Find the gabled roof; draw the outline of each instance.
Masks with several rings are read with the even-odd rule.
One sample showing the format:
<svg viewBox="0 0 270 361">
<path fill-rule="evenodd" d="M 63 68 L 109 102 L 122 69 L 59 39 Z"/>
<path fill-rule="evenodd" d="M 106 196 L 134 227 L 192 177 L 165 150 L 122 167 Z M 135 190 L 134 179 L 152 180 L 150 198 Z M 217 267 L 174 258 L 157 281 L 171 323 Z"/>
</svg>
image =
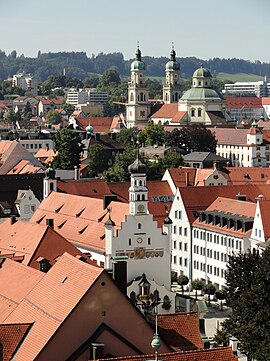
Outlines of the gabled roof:
<svg viewBox="0 0 270 361">
<path fill-rule="evenodd" d="M 28 160 L 21 160 L 12 168 L 6 173 L 9 174 L 34 174 L 39 172 L 43 172 L 44 169 L 43 168 L 40 164 L 40 166 L 35 166 Z"/>
<path fill-rule="evenodd" d="M 260 200 L 259 203 L 260 210 L 263 227 L 264 234 L 266 238 L 269 238 L 270 236 L 270 200 Z"/>
<path fill-rule="evenodd" d="M 227 97 L 226 100 L 226 108 L 229 109 L 233 109 L 237 108 L 239 109 L 243 109 L 243 113 L 245 108 L 262 108 L 262 98 L 254 97 Z"/>
<path fill-rule="evenodd" d="M 194 185 L 196 174 L 196 168 L 182 167 L 178 168 L 169 168 L 168 171 L 171 177 L 176 188 L 177 188 L 189 185 Z"/>
<path fill-rule="evenodd" d="M 219 197 L 224 197 L 232 199 L 235 199 L 238 194 L 246 195 L 246 200 L 250 202 L 256 202 L 257 195 L 263 195 L 266 199 L 270 199 L 269 185 L 263 184 L 259 184 L 255 185 L 231 185 L 220 187 L 207 186 L 203 187 L 182 187 L 178 189 L 180 193 L 186 210 L 189 221 L 191 223 L 198 217 L 194 212 L 201 210 L 205 210 L 213 201 Z"/>
<path fill-rule="evenodd" d="M 42 97 L 41 99 L 40 97 L 40 102 L 44 105 L 50 105 L 52 103 L 56 105 L 61 105 L 63 100 L 63 97 L 56 98 L 52 98 Z"/>
<path fill-rule="evenodd" d="M 10 324 L 0 325 L 0 344 L 1 344 L 3 348 L 2 347 L 3 352 L 1 360 L 3 361 L 7 361 L 11 360 L 14 354 L 20 345 L 23 341 L 30 329 L 32 325 L 28 323 L 29 324 L 19 324 L 13 323 L 15 324 Z"/>
<path fill-rule="evenodd" d="M 158 332 L 163 339 L 168 344 L 176 351 L 180 349 L 184 350 L 193 349 L 202 349 L 203 345 L 200 333 L 198 312 L 190 312 L 188 313 L 181 313 L 161 315 L 158 316 Z"/>
<path fill-rule="evenodd" d="M 229 128 L 215 128 L 211 129 L 212 132 L 215 136 L 217 140 L 217 145 L 223 144 L 230 145 L 246 145 L 247 143 L 247 135 L 249 131 L 249 129 Z"/>
<path fill-rule="evenodd" d="M 224 213 L 226 213 L 229 215 L 236 215 L 249 218 L 254 218 L 256 207 L 256 203 L 252 202 L 244 201 L 222 197 L 218 197 L 206 210 L 207 211 L 216 211 Z"/>
<path fill-rule="evenodd" d="M 58 154 L 58 152 L 53 149 L 49 149 L 45 148 L 46 149 L 39 149 L 35 155 L 34 154 L 35 158 L 36 158 L 43 163 L 45 163 L 47 164 L 53 161 L 53 160 Z"/>
<path fill-rule="evenodd" d="M 175 352 L 163 354 L 158 355 L 159 360 L 166 361 L 238 361 L 238 357 L 233 355 L 232 348 L 230 347 L 218 347 L 216 348 L 199 350 L 185 351 Z M 103 359 L 107 361 L 138 361 L 155 360 L 155 354 L 147 355 L 127 356 Z M 98 360 L 101 361 L 101 359 Z"/>
<path fill-rule="evenodd" d="M 57 188 L 59 192 L 70 194 L 95 198 L 103 198 L 104 195 L 111 195 L 112 193 L 108 184 L 104 179 L 85 179 L 83 178 L 79 180 L 57 180 Z"/>
<path fill-rule="evenodd" d="M 77 130 L 78 129 L 83 130 L 85 131 L 87 126 L 89 125 L 89 122 L 93 128 L 95 133 L 103 133 L 111 130 L 111 126 L 113 121 L 113 117 L 81 117 L 79 118 L 80 117 L 76 118 L 76 122 L 78 126 Z"/>
<path fill-rule="evenodd" d="M 43 200 L 31 219 L 31 222 L 46 224 L 46 218 L 50 218 L 54 220 L 54 227 L 56 231 L 69 241 L 74 244 L 87 247 L 98 252 L 104 252 L 105 248 L 105 233 L 104 224 L 108 218 L 108 211 L 103 209 L 103 200 L 101 199 L 84 197 L 80 196 L 54 192 L 52 192 L 47 198 Z M 111 217 L 116 224 L 115 229 L 119 229 L 121 226 L 121 222 L 125 221 L 125 215 L 129 213 L 129 205 L 114 201 L 109 204 L 112 210 Z"/>
<path fill-rule="evenodd" d="M 40 257 L 45 258 L 51 266 L 55 263 L 57 258 L 66 252 L 74 256 L 84 257 L 84 259 L 90 263 L 79 250 L 55 231 L 48 226 L 30 222 L 26 222 L 19 220 L 13 224 L 8 220 L 6 220 L 0 224 L 0 257 L 5 255 L 10 258 L 15 259 L 18 257 L 22 257 L 22 263 L 30 266 L 36 269 L 40 269 L 37 260 Z"/>
<path fill-rule="evenodd" d="M 94 283 L 103 271 L 102 269 L 85 263 L 78 260 L 72 256 L 65 253 L 47 273 L 42 275 L 43 276 L 24 298 L 13 312 L 5 319 L 4 323 L 23 322 L 31 323 L 35 322 L 31 330 L 16 354 L 16 357 L 21 360 L 34 360 L 37 355 L 43 348 L 85 294 Z M 16 283 L 23 277 L 19 276 Z M 8 274 L 5 275 L 8 279 Z"/>
<path fill-rule="evenodd" d="M 153 114 L 152 114 L 151 118 L 167 118 L 169 119 L 174 117 L 178 112 L 178 103 L 174 103 L 170 104 L 163 104 L 160 109 L 159 109 Z"/>
<path fill-rule="evenodd" d="M 201 162 L 205 161 L 212 162 L 218 161 L 222 161 L 226 162 L 226 159 L 216 154 L 209 152 L 192 152 L 183 156 L 185 162 L 186 161 L 197 161 Z"/>
</svg>

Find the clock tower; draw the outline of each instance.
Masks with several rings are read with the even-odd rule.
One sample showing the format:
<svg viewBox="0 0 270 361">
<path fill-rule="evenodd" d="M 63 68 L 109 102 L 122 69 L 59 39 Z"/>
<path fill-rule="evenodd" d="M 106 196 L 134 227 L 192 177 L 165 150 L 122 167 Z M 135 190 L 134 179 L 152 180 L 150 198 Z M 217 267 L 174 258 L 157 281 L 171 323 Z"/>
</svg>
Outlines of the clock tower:
<svg viewBox="0 0 270 361">
<path fill-rule="evenodd" d="M 167 62 L 166 67 L 166 80 L 165 84 L 163 88 L 163 99 L 165 104 L 177 103 L 180 98 L 181 94 L 180 77 L 180 64 L 177 62 L 176 57 L 176 53 L 174 49 L 174 45 L 173 44 L 172 49 L 172 50 L 170 54 L 170 60 Z"/>
<path fill-rule="evenodd" d="M 146 165 L 142 163 L 139 159 L 139 151 L 138 149 L 137 158 L 128 168 L 128 170 L 131 174 L 131 185 L 129 189 L 129 193 L 130 215 L 139 215 L 148 214 L 148 189 L 146 185 L 146 177 L 147 169 Z"/>
</svg>

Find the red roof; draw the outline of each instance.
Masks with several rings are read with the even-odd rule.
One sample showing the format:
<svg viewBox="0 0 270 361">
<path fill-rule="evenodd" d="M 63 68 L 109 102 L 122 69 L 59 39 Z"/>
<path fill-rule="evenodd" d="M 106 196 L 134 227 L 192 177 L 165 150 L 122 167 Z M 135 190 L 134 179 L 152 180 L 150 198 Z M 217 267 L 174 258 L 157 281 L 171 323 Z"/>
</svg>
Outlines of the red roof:
<svg viewBox="0 0 270 361">
<path fill-rule="evenodd" d="M 31 326 L 31 324 L 27 323 L 29 324 L 10 324 L 0 325 L 0 344 L 2 344 L 3 350 L 2 358 L 0 359 L 3 361 L 7 361 L 11 360 L 15 352 L 27 334 Z"/>
<path fill-rule="evenodd" d="M 40 102 L 44 105 L 50 105 L 52 103 L 56 105 L 61 105 L 63 100 L 63 97 L 59 98 L 53 98 L 51 99 L 46 97 L 42 97 L 40 100 Z"/>
<path fill-rule="evenodd" d="M 160 109 L 151 116 L 151 118 L 173 118 L 178 112 L 178 103 L 174 103 L 170 104 L 163 104 Z"/>
<path fill-rule="evenodd" d="M 196 168 L 182 167 L 180 168 L 172 168 L 168 169 L 168 171 L 173 181 L 176 188 L 178 188 L 184 186 L 194 185 L 195 183 L 196 174 L 197 170 Z"/>
<path fill-rule="evenodd" d="M 76 118 L 76 121 L 79 129 L 82 130 L 86 130 L 86 127 L 90 124 L 93 128 L 95 133 L 101 133 L 112 130 L 111 129 L 111 128 L 114 118 L 112 117 L 86 117 L 82 118 Z"/>
<path fill-rule="evenodd" d="M 223 144 L 228 145 L 246 145 L 247 143 L 247 134 L 249 133 L 249 129 L 229 128 L 212 128 L 211 131 L 215 136 L 217 140 L 217 145 Z"/>
<path fill-rule="evenodd" d="M 259 203 L 260 210 L 262 221 L 263 228 L 265 237 L 269 238 L 270 236 L 270 201 L 268 200 L 260 200 Z"/>
<path fill-rule="evenodd" d="M 164 341 L 169 345 L 175 350 L 202 349 L 203 345 L 200 333 L 199 324 L 199 318 L 197 312 L 191 312 L 189 313 L 181 313 L 161 315 L 158 316 L 158 332 Z"/>
<path fill-rule="evenodd" d="M 109 186 L 105 180 L 106 179 L 85 179 L 81 179 L 76 181 L 74 180 L 58 180 L 57 184 L 57 188 L 59 192 L 76 195 L 97 198 L 103 198 L 104 195 L 111 195 L 112 193 Z"/>
<path fill-rule="evenodd" d="M 226 100 L 226 108 L 228 109 L 232 109 L 239 108 L 237 109 L 254 108 L 262 108 L 262 98 L 254 97 L 227 97 Z"/>
<path fill-rule="evenodd" d="M 208 349 L 176 352 L 163 354 L 159 354 L 159 360 L 166 361 L 238 361 L 238 357 L 233 355 L 231 347 L 218 347 L 216 348 Z M 110 358 L 102 359 L 105 361 L 138 361 L 151 360 L 155 360 L 155 354 L 149 355 L 143 355 L 129 356 Z"/>
</svg>

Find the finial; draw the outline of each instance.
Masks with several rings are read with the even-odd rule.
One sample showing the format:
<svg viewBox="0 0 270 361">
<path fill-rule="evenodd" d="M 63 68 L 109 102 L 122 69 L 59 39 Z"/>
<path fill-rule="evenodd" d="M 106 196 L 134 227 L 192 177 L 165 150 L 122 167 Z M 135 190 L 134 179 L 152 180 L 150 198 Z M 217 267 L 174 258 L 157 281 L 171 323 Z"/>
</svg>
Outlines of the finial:
<svg viewBox="0 0 270 361">
<path fill-rule="evenodd" d="M 172 42 L 172 50 L 174 50 L 174 42 Z"/>
<path fill-rule="evenodd" d="M 139 51 L 139 41 L 137 41 L 137 48 Z"/>
<path fill-rule="evenodd" d="M 203 63 L 200 63 L 200 67 L 203 68 Z"/>
<path fill-rule="evenodd" d="M 141 61 L 141 52 L 139 48 L 139 41 L 137 41 L 137 47 L 136 56 L 136 60 Z"/>
</svg>

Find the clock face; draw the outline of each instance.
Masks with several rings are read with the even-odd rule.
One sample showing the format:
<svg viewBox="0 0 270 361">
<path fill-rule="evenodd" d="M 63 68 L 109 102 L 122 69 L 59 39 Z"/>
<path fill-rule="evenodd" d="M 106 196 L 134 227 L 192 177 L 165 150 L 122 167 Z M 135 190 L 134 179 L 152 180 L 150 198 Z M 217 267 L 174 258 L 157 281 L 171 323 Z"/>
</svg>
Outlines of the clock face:
<svg viewBox="0 0 270 361">
<path fill-rule="evenodd" d="M 142 243 L 143 241 L 144 240 L 140 237 L 138 237 L 137 240 L 138 243 Z"/>
<path fill-rule="evenodd" d="M 139 204 L 138 206 L 138 210 L 139 212 L 143 212 L 145 208 L 143 204 Z"/>
</svg>

